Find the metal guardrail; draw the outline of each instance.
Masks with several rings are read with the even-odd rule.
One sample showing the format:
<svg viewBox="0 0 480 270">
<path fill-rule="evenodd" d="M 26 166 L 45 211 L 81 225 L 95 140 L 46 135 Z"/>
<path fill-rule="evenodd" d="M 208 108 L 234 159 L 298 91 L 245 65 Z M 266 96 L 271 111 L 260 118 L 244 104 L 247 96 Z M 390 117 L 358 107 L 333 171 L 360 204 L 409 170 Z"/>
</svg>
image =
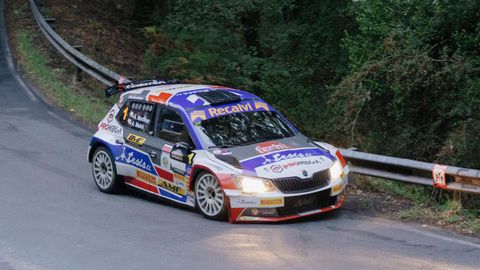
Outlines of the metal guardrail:
<svg viewBox="0 0 480 270">
<path fill-rule="evenodd" d="M 34 18 L 45 36 L 50 42 L 64 57 L 86 73 L 108 86 L 115 84 L 121 80 L 128 82 L 129 80 L 124 78 L 118 74 L 102 66 L 94 61 L 90 58 L 84 55 L 70 45 L 55 32 L 39 11 L 37 3 L 35 0 L 29 0 L 30 5 Z"/>
<path fill-rule="evenodd" d="M 447 190 L 473 193 L 480 194 L 480 170 L 455 167 L 417 161 L 349 150 L 341 149 L 342 154 L 350 164 L 352 172 L 358 174 L 377 177 L 401 182 L 434 187 Z M 120 81 L 129 82 L 129 80 L 122 77 L 116 73 L 100 65 L 77 50 L 64 41 L 50 26 L 42 16 L 36 4 L 35 0 L 29 0 L 33 14 L 40 28 L 47 38 L 52 44 L 62 55 L 76 66 L 101 82 L 109 86 L 113 85 Z"/>
<path fill-rule="evenodd" d="M 381 155 L 373 154 L 342 149 L 341 153 L 350 164 L 350 168 L 353 173 L 370 176 L 407 183 L 429 186 L 433 186 L 440 189 L 480 194 L 480 170 L 449 166 L 418 161 Z"/>
</svg>

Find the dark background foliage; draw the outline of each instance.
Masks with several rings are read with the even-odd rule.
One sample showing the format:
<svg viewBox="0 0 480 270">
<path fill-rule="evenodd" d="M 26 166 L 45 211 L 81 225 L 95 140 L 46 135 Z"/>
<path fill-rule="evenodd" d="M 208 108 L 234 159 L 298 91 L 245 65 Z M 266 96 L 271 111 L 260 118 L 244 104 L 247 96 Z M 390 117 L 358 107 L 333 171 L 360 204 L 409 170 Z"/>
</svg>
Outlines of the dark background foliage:
<svg viewBox="0 0 480 270">
<path fill-rule="evenodd" d="M 280 110 L 309 136 L 344 146 L 355 146 L 365 151 L 476 168 L 480 168 L 480 112 L 480 2 L 475 0 L 368 0 L 363 1 L 329 0 L 280 0 L 274 1 L 254 0 L 223 1 L 219 0 L 136 0 L 133 11 L 138 26 L 144 29 L 150 44 L 144 58 L 149 77 L 173 77 L 189 82 L 229 85 L 256 93 Z"/>
</svg>

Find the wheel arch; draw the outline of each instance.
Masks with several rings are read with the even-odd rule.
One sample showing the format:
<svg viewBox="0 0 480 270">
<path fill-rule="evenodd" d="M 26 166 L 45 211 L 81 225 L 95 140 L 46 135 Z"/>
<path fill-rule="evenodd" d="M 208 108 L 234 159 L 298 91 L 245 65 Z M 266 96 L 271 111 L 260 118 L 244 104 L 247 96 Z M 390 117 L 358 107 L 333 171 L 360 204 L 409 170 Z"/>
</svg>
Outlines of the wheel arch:
<svg viewBox="0 0 480 270">
<path fill-rule="evenodd" d="M 192 172 L 190 178 L 188 190 L 190 191 L 194 191 L 196 180 L 197 182 L 198 177 L 202 172 L 206 172 L 211 174 L 218 178 L 210 169 L 204 166 L 200 165 L 194 165 L 192 169 Z"/>
<path fill-rule="evenodd" d="M 188 190 L 190 191 L 194 191 L 196 181 L 197 181 L 198 177 L 202 172 L 206 172 L 213 175 L 219 182 L 222 189 L 235 189 L 236 187 L 231 176 L 231 174 L 223 173 L 217 173 L 215 172 L 211 169 L 206 166 L 202 165 L 194 165 L 192 169 L 192 172 L 190 178 Z"/>
<path fill-rule="evenodd" d="M 88 154 L 88 161 L 91 163 L 93 160 L 93 156 L 97 148 L 102 147 L 102 146 L 106 148 L 110 151 L 111 154 L 113 154 L 112 149 L 105 143 L 101 141 L 95 140 L 96 141 L 92 141 L 92 144 L 91 142 Z"/>
</svg>

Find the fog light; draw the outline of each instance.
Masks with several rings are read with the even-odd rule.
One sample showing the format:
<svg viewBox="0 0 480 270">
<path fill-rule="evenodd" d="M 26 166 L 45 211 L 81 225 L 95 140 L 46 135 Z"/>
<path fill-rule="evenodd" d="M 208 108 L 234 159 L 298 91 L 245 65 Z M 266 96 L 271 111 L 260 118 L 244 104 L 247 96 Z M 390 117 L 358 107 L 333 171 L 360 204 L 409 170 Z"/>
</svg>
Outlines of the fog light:
<svg viewBox="0 0 480 270">
<path fill-rule="evenodd" d="M 337 193 L 341 191 L 343 187 L 343 185 L 341 184 L 339 184 L 335 186 L 332 188 L 332 193 Z"/>
</svg>

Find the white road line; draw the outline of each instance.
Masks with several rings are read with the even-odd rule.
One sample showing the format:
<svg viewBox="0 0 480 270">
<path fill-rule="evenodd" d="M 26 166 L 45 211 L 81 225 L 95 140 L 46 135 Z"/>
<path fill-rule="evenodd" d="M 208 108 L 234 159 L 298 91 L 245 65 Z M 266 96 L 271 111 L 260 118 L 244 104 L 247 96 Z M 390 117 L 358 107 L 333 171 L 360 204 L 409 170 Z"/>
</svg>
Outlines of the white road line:
<svg viewBox="0 0 480 270">
<path fill-rule="evenodd" d="M 420 230 L 413 228 L 404 228 L 408 231 L 424 235 L 425 236 L 442 240 L 462 245 L 469 246 L 475 248 L 480 249 L 480 244 L 474 243 L 469 241 L 457 239 L 455 238 L 433 233 Z"/>
</svg>

